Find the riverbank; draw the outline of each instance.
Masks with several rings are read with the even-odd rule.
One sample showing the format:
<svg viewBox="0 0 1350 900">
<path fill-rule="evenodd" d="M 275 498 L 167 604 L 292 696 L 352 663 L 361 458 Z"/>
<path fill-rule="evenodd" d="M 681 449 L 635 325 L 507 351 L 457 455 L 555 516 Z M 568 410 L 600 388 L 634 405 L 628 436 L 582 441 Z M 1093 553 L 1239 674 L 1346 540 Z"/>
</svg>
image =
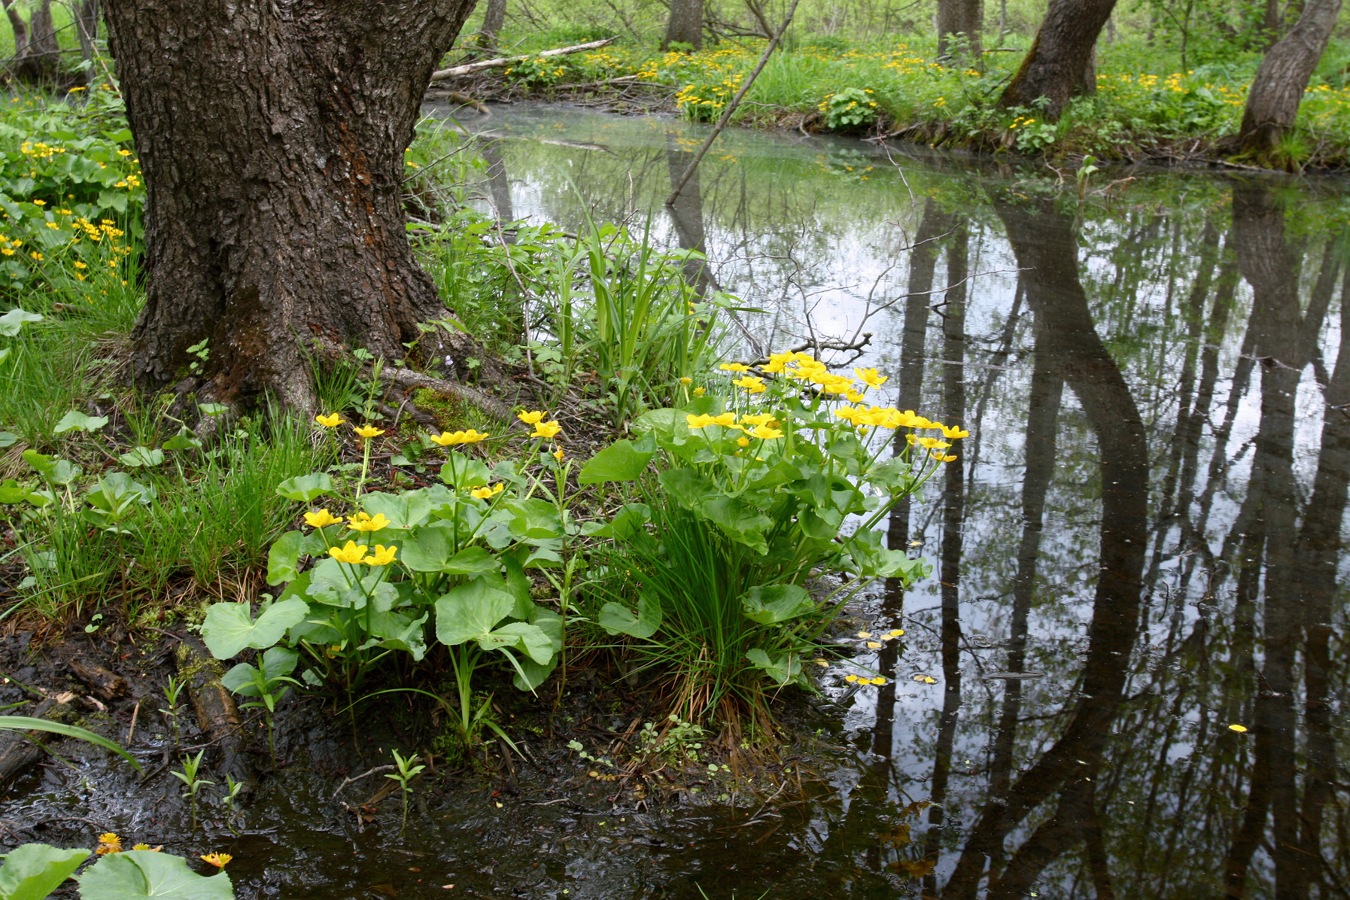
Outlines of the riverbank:
<svg viewBox="0 0 1350 900">
<path fill-rule="evenodd" d="M 899 37 L 853 46 L 837 39 L 804 39 L 776 52 L 731 120 L 743 126 L 828 133 L 1025 158 L 1056 166 L 1096 161 L 1256 168 L 1246 159 L 1224 155 L 1223 141 L 1237 133 L 1249 85 L 1261 57 L 1256 53 L 1235 53 L 1226 59 L 1181 69 L 1140 42 L 1107 44 L 1101 48 L 1095 94 L 1073 100 L 1058 121 L 1047 121 L 1036 107 L 999 108 L 996 102 L 1026 49 L 1013 45 L 984 53 L 979 66 L 942 64 L 930 40 Z M 450 85 L 462 95 L 481 101 L 540 99 L 585 103 L 621 113 L 665 109 L 697 122 L 716 121 L 762 53 L 766 42 L 747 38 L 696 53 L 659 53 L 620 41 L 598 50 L 557 57 L 533 56 Z M 1306 91 L 1296 125 L 1282 149 L 1288 172 L 1343 171 L 1350 167 L 1350 84 L 1337 62 L 1342 51 L 1333 45 Z M 547 48 L 537 38 L 523 39 L 513 53 L 536 53 Z"/>
</svg>

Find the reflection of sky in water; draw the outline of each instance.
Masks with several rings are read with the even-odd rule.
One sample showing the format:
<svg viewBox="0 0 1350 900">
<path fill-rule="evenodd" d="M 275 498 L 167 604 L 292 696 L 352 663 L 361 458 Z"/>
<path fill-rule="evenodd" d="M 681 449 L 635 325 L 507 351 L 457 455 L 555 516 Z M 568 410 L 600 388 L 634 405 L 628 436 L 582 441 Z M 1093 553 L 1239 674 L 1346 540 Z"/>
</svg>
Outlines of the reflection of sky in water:
<svg viewBox="0 0 1350 900">
<path fill-rule="evenodd" d="M 1036 320 L 1028 302 L 1021 302 L 1015 327 L 1006 327 L 1016 301 L 1017 265 L 999 222 L 969 174 L 942 175 L 906 160 L 898 170 L 881 157 L 842 156 L 836 143 L 735 134 L 703 163 L 700 180 L 709 263 L 721 287 L 767 312 L 745 324 L 764 350 L 776 350 L 810 335 L 833 341 L 873 333 L 867 353 L 856 365 L 875 365 L 891 376 L 887 402 L 896 398 L 911 244 L 928 196 L 957 197 L 956 214 L 971 221 L 969 293 L 964 322 L 966 422 L 977 434 L 963 447 L 968 463 L 960 581 L 960 709 L 951 749 L 947 841 L 972 824 L 989 801 L 990 748 L 1008 682 L 982 678 L 1006 667 L 1027 455 L 1049 451 L 1026 437 Z M 1112 787 L 1103 815 L 1125 821 L 1137 812 L 1151 779 L 1163 785 L 1155 820 L 1159 845 L 1193 842 L 1219 849 L 1197 857 L 1212 874 L 1228 835 L 1167 834 L 1175 776 L 1155 766 L 1193 767 L 1196 780 L 1208 772 L 1197 760 L 1224 750 L 1226 720 L 1250 713 L 1252 699 L 1233 674 L 1208 675 L 1197 685 L 1181 644 L 1206 619 L 1209 658 L 1214 667 L 1265 665 L 1265 646 L 1244 648 L 1231 623 L 1236 572 L 1224 574 L 1214 597 L 1195 547 L 1179 546 L 1177 524 L 1159 522 L 1188 354 L 1198 374 L 1207 338 L 1202 322 L 1196 343 L 1179 311 L 1195 267 L 1194 243 L 1213 204 L 1159 218 L 1157 202 L 1146 193 L 1134 208 L 1124 194 L 1114 216 L 1090 205 L 1079 230 L 1078 270 L 1100 335 L 1145 422 L 1151 478 L 1149 516 L 1145 625 L 1127 661 L 1130 677 L 1101 780 Z M 1022 710 L 1013 757 L 1013 780 L 1061 735 L 1064 713 L 1075 703 L 1096 585 L 1101 497 L 1095 436 L 1073 391 L 1064 389 L 1055 440 L 1056 470 L 1048 487 L 1028 628 L 1025 670 L 1045 677 L 1021 681 Z M 617 121 L 575 112 L 549 133 L 608 147 L 613 153 L 512 140 L 503 143 L 515 216 L 577 225 L 577 192 L 559 190 L 565 170 L 602 218 L 636 207 L 658 209 L 670 186 L 665 154 L 667 120 Z M 904 652 L 894 670 L 894 709 L 878 711 L 875 689 L 854 692 L 846 724 L 862 736 L 888 718 L 892 801 L 922 798 L 930 788 L 947 680 L 942 668 L 940 571 L 908 591 L 900 619 L 883 619 L 881 590 L 871 591 L 859 623 L 869 631 L 906 628 Z M 1262 363 L 1257 363 L 1241 396 L 1231 396 L 1253 301 L 1251 289 L 1239 279 L 1225 330 L 1218 338 L 1214 393 L 1203 418 L 1190 518 L 1209 505 L 1198 536 L 1217 573 L 1238 560 L 1223 558 L 1248 491 L 1262 411 Z M 1340 309 L 1333 303 L 1320 344 L 1323 356 L 1303 370 L 1293 403 L 1295 503 L 1306 504 L 1319 459 L 1327 393 L 1317 374 L 1335 368 Z M 939 255 L 926 331 L 922 413 L 941 416 L 943 255 Z M 935 564 L 943 541 L 940 475 L 912 511 L 908 530 Z M 859 791 L 856 770 L 843 766 L 835 776 L 843 807 L 833 815 L 815 812 L 808 849 L 822 849 Z M 1042 872 L 1041 895 L 1066 895 L 1076 858 L 1071 853 Z M 540 134 L 536 112 L 489 120 L 496 133 Z M 1006 845 L 1015 848 L 1045 819 L 1049 809 L 1037 809 L 1012 831 Z M 1118 877 L 1148 853 L 1118 841 Z M 838 161 L 872 166 L 864 192 Z M 1164 715 L 1143 715 L 1140 696 L 1162 692 Z M 654 238 L 673 246 L 675 233 L 666 216 L 656 215 Z M 832 695 L 843 695 L 842 666 L 824 679 Z M 948 851 L 937 865 L 940 885 L 957 862 Z M 1231 434 L 1220 448 L 1214 435 L 1231 416 Z M 1128 291 L 1113 284 L 1126 274 L 1135 279 Z M 1160 238 L 1131 243 L 1152 228 Z M 1153 189 L 1145 177 L 1131 191 Z M 1196 180 L 1187 189 L 1216 190 Z M 1270 868 L 1259 853 L 1253 869 Z"/>
</svg>

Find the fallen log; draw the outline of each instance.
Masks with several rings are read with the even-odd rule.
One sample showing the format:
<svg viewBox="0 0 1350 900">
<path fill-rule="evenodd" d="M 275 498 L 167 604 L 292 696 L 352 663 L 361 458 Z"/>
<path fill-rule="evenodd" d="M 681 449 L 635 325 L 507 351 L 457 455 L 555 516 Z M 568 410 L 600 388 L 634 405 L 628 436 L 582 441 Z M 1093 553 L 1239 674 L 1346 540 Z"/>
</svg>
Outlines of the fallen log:
<svg viewBox="0 0 1350 900">
<path fill-rule="evenodd" d="M 256 784 L 255 771 L 247 752 L 247 737 L 243 729 L 238 710 L 229 691 L 221 682 L 223 667 L 196 638 L 188 638 L 180 643 L 175 652 L 175 660 L 179 676 L 187 687 L 200 729 L 219 752 L 218 769 L 222 779 L 227 773 L 243 786 L 243 794 L 251 793 Z"/>
<path fill-rule="evenodd" d="M 431 77 L 432 82 L 458 77 L 493 68 L 503 67 L 529 59 L 554 57 L 601 48 L 615 41 L 616 36 L 607 39 L 534 53 L 509 57 L 502 57 L 459 65 L 434 72 Z"/>
<path fill-rule="evenodd" d="M 0 731 L 0 787 L 7 784 L 45 756 L 47 751 L 39 741 L 43 739 L 51 739 L 52 735 L 38 731 Z M 75 695 L 67 693 L 43 701 L 30 713 L 30 717 L 55 722 L 66 722 L 71 716 L 70 701 L 75 700 Z"/>
<path fill-rule="evenodd" d="M 88 685 L 95 695 L 105 702 L 111 702 L 128 694 L 129 688 L 124 678 L 97 663 L 87 662 L 78 658 L 69 658 L 68 663 L 69 668 L 77 677 Z"/>
</svg>

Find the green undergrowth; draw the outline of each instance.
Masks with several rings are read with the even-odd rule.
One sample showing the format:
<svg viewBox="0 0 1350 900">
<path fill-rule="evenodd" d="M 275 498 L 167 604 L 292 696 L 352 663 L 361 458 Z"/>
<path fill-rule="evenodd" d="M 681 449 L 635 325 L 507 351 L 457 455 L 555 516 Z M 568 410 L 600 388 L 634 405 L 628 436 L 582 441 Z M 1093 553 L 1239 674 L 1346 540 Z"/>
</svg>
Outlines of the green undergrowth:
<svg viewBox="0 0 1350 900">
<path fill-rule="evenodd" d="M 462 207 L 453 173 L 479 165 L 427 130 L 407 158 L 415 215 L 410 235 L 447 301 L 446 318 L 430 327 L 466 332 L 479 365 L 519 374 L 535 393 L 507 422 L 459 396 L 419 393 L 439 427 L 390 421 L 380 363 L 357 349 L 343 362 L 315 367 L 324 414 L 308 422 L 270 409 L 242 419 L 188 396 L 138 394 L 127 389 L 128 333 L 142 300 L 136 288 L 141 190 L 114 107 L 60 103 L 16 108 L 12 128 L 46 127 L 43 162 L 0 183 L 12 201 L 10 232 L 53 236 L 39 267 L 15 276 L 0 315 L 0 370 L 15 389 L 0 396 L 1 579 L 12 600 L 0 614 L 96 628 L 106 614 L 136 625 L 205 618 L 201 633 L 212 653 L 233 663 L 223 682 L 265 720 L 271 741 L 276 705 L 299 690 L 339 694 L 352 714 L 374 691 L 407 693 L 440 707 L 463 754 L 493 735 L 512 743 L 492 701 L 504 689 L 565 691 L 568 658 L 602 653 L 618 659 L 682 721 L 771 734 L 771 698 L 789 686 L 813 690 L 831 625 L 847 598 L 873 578 L 919 578 L 923 564 L 885 548 L 869 524 L 924 482 L 962 433 L 916 415 L 871 405 L 865 394 L 885 379 L 871 370 L 849 377 L 802 353 L 728 364 L 723 318 L 739 301 L 692 286 L 696 254 L 655 249 L 644 225 L 589 222 L 577 233 L 486 220 Z M 881 684 L 883 674 L 854 672 L 852 680 Z M 92 224 L 67 228 L 64 210 Z"/>
<path fill-rule="evenodd" d="M 1051 159 L 1092 155 L 1101 160 L 1177 159 L 1214 153 L 1219 141 L 1236 133 L 1251 80 L 1261 59 L 1258 51 L 1236 47 L 1221 55 L 1191 53 L 1187 63 L 1139 38 L 1099 44 L 1097 91 L 1072 102 L 1058 120 L 1049 122 L 1039 106 L 1003 108 L 996 102 L 1025 53 L 1027 40 L 1014 37 L 973 65 L 940 60 L 933 37 L 898 36 L 861 42 L 803 35 L 785 44 L 768 63 L 732 120 L 748 126 L 794 126 L 816 131 L 858 135 L 891 135 L 900 139 Z M 504 77 L 526 91 L 547 96 L 574 84 L 590 86 L 624 76 L 666 92 L 673 107 L 693 122 L 715 122 L 759 58 L 765 41 L 749 39 L 724 42 L 695 53 L 660 53 L 628 39 L 598 50 L 511 67 Z M 1343 167 L 1350 164 L 1350 87 L 1345 76 L 1346 47 L 1334 42 L 1311 81 L 1284 153 L 1295 166 Z M 545 46 L 539 37 L 522 35 L 518 45 L 526 51 Z M 537 73 L 547 63 L 547 76 Z"/>
</svg>

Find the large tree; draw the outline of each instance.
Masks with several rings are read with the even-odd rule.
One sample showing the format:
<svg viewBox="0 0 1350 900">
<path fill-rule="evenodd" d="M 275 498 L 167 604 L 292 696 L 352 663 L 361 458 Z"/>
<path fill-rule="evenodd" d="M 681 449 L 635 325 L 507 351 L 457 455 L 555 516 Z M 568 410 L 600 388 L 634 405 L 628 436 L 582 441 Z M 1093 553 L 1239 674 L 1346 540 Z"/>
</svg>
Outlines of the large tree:
<svg viewBox="0 0 1350 900">
<path fill-rule="evenodd" d="M 1035 100 L 1044 99 L 1044 115 L 1054 120 L 1074 95 L 1092 93 L 1095 89 L 1094 49 L 1098 36 L 1113 11 L 1116 0 L 1050 0 L 1048 9 L 1031 47 L 1018 70 L 1000 98 L 1000 106 L 1030 106 Z"/>
<path fill-rule="evenodd" d="M 1301 99 L 1312 73 L 1325 49 L 1341 8 L 1341 0 L 1307 0 L 1298 20 L 1286 35 L 1274 44 L 1263 59 L 1249 92 L 1237 140 L 1238 150 L 1262 159 L 1274 160 L 1278 157 L 1280 141 L 1294 125 Z"/>
<path fill-rule="evenodd" d="M 168 385 L 183 377 L 192 358 L 188 349 L 205 341 L 209 351 L 201 392 L 224 402 L 249 404 L 268 394 L 297 409 L 314 405 L 305 346 L 317 337 L 391 357 L 402 356 L 420 321 L 444 315 L 432 282 L 416 264 L 406 238 L 401 193 L 404 158 L 432 70 L 459 32 L 475 0 L 105 0 L 109 36 L 147 189 L 145 271 L 147 302 L 133 334 L 133 374 L 143 386 Z"/>
</svg>

